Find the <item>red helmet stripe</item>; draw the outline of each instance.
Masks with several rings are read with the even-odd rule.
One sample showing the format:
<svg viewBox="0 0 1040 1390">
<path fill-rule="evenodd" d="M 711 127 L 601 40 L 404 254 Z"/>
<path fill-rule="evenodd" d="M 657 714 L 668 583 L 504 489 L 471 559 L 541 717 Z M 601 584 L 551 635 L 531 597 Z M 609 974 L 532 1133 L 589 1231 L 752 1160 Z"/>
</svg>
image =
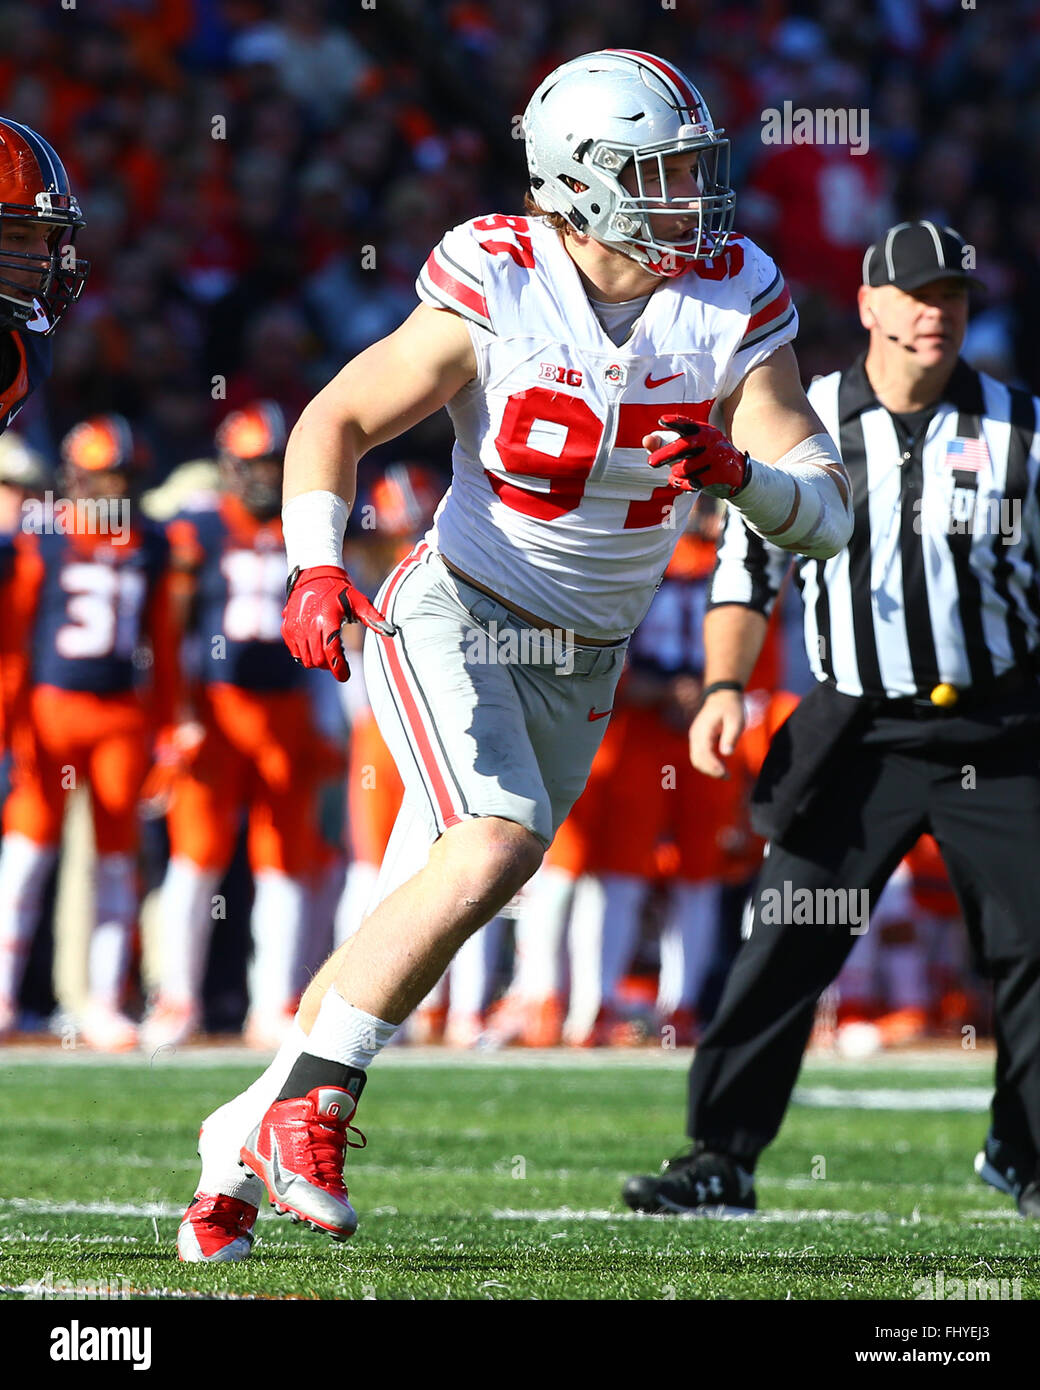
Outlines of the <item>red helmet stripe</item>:
<svg viewBox="0 0 1040 1390">
<path fill-rule="evenodd" d="M 678 105 L 700 115 L 702 110 L 701 102 L 696 91 L 682 72 L 670 64 L 652 54 L 633 50 L 614 49 L 605 51 L 623 55 L 653 68 L 657 74 L 673 87 L 678 100 Z"/>
</svg>

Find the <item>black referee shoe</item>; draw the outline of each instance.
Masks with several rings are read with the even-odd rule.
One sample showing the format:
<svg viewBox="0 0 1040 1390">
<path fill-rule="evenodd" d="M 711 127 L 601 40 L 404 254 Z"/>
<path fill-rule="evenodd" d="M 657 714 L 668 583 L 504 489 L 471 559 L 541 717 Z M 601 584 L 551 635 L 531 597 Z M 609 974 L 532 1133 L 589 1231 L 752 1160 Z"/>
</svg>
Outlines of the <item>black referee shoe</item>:
<svg viewBox="0 0 1040 1390">
<path fill-rule="evenodd" d="M 746 1215 L 756 1211 L 756 1199 L 752 1176 L 725 1154 L 708 1151 L 696 1144 L 691 1152 L 665 1161 L 660 1176 L 635 1176 L 628 1179 L 622 1192 L 623 1201 L 634 1210 L 654 1214 L 684 1214 L 716 1218 Z"/>
<path fill-rule="evenodd" d="M 1040 1219 L 1040 1165 L 1038 1165 L 1035 1176 L 1023 1189 L 1018 1199 L 1018 1209 L 1021 1215 L 1028 1218 Z"/>
<path fill-rule="evenodd" d="M 987 1135 L 984 1150 L 977 1154 L 974 1163 L 975 1171 L 982 1181 L 1015 1199 L 1020 1213 L 1027 1217 L 1040 1217 L 1040 1163 L 1030 1162 L 1024 1154 L 998 1139 L 991 1132 Z"/>
<path fill-rule="evenodd" d="M 982 1181 L 1002 1192 L 1018 1200 L 1029 1177 L 1033 1166 L 1022 1152 L 995 1137 L 991 1131 L 987 1134 L 984 1150 L 978 1153 L 974 1161 L 975 1172 Z"/>
</svg>

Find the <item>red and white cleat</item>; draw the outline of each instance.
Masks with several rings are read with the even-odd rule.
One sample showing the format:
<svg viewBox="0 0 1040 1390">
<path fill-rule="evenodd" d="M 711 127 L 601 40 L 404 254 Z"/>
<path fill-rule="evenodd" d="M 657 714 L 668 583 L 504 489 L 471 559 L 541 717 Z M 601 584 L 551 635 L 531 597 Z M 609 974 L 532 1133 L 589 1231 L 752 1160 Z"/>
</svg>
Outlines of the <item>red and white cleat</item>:
<svg viewBox="0 0 1040 1390">
<path fill-rule="evenodd" d="M 356 1109 L 356 1098 L 342 1087 L 326 1086 L 313 1089 L 307 1096 L 274 1102 L 240 1150 L 240 1162 L 262 1180 L 274 1211 L 308 1223 L 313 1230 L 326 1232 L 338 1241 L 349 1238 L 357 1227 L 357 1215 L 349 1201 L 343 1174 L 346 1147 L 364 1148 L 366 1138 L 350 1124 Z M 362 1143 L 350 1143 L 348 1130 L 360 1135 Z"/>
<path fill-rule="evenodd" d="M 177 1245 L 179 1260 L 192 1263 L 241 1262 L 249 1256 L 253 1241 L 253 1229 L 258 1213 L 257 1207 L 232 1197 L 197 1193 L 187 1208 L 178 1230 Z"/>
</svg>

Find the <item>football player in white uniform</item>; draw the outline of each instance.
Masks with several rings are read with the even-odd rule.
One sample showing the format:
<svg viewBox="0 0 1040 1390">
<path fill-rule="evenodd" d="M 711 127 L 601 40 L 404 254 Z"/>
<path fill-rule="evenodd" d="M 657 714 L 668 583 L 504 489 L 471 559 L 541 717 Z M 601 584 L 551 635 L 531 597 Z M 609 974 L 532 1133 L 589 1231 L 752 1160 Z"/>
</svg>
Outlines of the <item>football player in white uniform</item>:
<svg viewBox="0 0 1040 1390">
<path fill-rule="evenodd" d="M 450 230 L 431 254 L 416 284 L 422 302 L 399 329 L 349 363 L 304 411 L 287 449 L 283 520 L 291 572 L 282 633 L 298 660 L 348 678 L 339 629 L 346 620 L 367 625 L 365 671 L 374 711 L 406 784 L 405 801 L 382 867 L 380 905 L 322 967 L 305 995 L 291 1036 L 260 1080 L 206 1120 L 200 1138 L 203 1174 L 178 1236 L 182 1259 L 231 1260 L 248 1255 L 257 1205 L 265 1189 L 274 1208 L 342 1240 L 357 1226 L 341 1173 L 354 1112 L 371 1061 L 436 982 L 463 941 L 496 914 L 531 875 L 583 784 L 606 723 L 628 636 L 645 612 L 700 488 L 728 498 L 763 536 L 794 551 L 827 558 L 844 546 L 852 529 L 848 481 L 834 446 L 804 396 L 791 346 L 798 320 L 779 270 L 755 245 L 731 232 L 735 196 L 728 186 L 728 144 L 685 75 L 651 54 L 609 49 L 567 62 L 542 81 L 524 116 L 533 216 L 484 216 Z M 359 458 L 446 405 L 456 432 L 452 484 L 427 535 L 369 604 L 342 568 L 343 539 Z"/>
</svg>

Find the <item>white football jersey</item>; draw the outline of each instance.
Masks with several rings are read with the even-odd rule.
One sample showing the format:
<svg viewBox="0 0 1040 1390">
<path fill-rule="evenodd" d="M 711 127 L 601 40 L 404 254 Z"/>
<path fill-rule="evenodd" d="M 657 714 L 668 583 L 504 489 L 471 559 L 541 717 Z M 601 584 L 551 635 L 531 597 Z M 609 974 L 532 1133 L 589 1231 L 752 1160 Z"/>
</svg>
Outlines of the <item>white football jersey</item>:
<svg viewBox="0 0 1040 1390">
<path fill-rule="evenodd" d="M 453 227 L 431 253 L 415 285 L 423 302 L 459 313 L 470 327 L 478 374 L 447 406 L 458 439 L 453 453 L 453 480 L 426 540 L 472 578 L 519 606 L 559 626 L 601 640 L 627 637 L 644 615 L 692 507 L 693 494 L 675 492 L 650 464 L 640 441 L 670 411 L 706 422 L 715 400 L 729 397 L 747 372 L 796 335 L 797 315 L 776 265 L 747 238 L 734 237 L 723 256 L 659 283 L 625 343 L 616 347 L 602 329 L 561 238 L 539 218 L 493 215 Z"/>
</svg>

